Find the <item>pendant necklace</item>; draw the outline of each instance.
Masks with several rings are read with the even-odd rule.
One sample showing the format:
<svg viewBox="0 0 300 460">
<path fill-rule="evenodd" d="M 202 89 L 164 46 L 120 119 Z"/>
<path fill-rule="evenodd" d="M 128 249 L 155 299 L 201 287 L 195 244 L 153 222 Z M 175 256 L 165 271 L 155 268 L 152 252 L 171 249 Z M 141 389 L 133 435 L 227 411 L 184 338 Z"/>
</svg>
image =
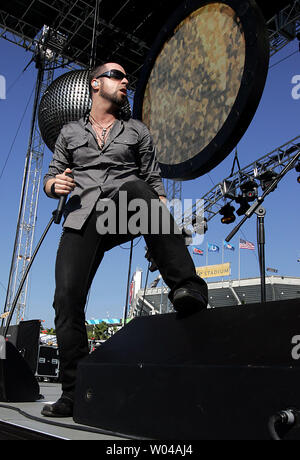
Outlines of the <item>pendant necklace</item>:
<svg viewBox="0 0 300 460">
<path fill-rule="evenodd" d="M 105 145 L 106 137 L 111 127 L 114 123 L 115 120 L 109 125 L 107 127 L 103 127 L 99 122 L 94 119 L 92 115 L 90 115 L 90 120 L 92 124 L 93 125 L 99 127 L 102 131 L 101 136 L 98 135 L 97 129 L 95 129 L 98 142 L 99 146 L 102 151 Z"/>
</svg>

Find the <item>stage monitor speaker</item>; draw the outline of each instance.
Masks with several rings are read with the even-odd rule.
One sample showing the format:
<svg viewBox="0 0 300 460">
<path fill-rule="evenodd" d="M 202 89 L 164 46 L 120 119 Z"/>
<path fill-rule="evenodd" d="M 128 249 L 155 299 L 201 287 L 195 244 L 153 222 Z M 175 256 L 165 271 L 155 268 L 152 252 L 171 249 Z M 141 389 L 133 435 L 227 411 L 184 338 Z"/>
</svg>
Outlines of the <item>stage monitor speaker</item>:
<svg viewBox="0 0 300 460">
<path fill-rule="evenodd" d="M 0 336 L 0 401 L 9 402 L 33 402 L 39 399 L 39 386 L 35 377 L 27 363 L 13 344 L 5 340 L 3 336 Z"/>
<path fill-rule="evenodd" d="M 210 309 L 180 320 L 175 313 L 136 318 L 127 325 L 79 364 L 75 399 L 74 418 L 75 422 L 130 435 L 152 439 L 185 440 L 254 439 L 270 439 L 268 420 L 275 412 L 292 407 L 300 409 L 299 379 L 300 375 L 300 299 L 296 300 Z"/>
<path fill-rule="evenodd" d="M 22 321 L 17 325 L 13 325 L 8 328 L 8 332 L 6 337 L 10 343 L 12 343 L 15 347 L 21 354 L 34 374 L 36 372 L 38 360 L 39 344 L 41 324 L 41 320 L 30 320 L 28 321 Z M 0 328 L 0 335 L 3 334 L 4 330 L 3 328 Z"/>
</svg>

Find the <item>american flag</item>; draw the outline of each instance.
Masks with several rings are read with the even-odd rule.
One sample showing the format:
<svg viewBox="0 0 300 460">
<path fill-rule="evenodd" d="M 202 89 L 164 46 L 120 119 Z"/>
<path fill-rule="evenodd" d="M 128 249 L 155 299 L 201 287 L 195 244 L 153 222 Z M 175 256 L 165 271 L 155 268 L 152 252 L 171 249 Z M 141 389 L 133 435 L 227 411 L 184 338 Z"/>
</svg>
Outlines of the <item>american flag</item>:
<svg viewBox="0 0 300 460">
<path fill-rule="evenodd" d="M 255 247 L 253 243 L 246 241 L 242 239 L 240 239 L 240 243 L 239 245 L 240 249 L 256 250 L 255 249 Z"/>
</svg>

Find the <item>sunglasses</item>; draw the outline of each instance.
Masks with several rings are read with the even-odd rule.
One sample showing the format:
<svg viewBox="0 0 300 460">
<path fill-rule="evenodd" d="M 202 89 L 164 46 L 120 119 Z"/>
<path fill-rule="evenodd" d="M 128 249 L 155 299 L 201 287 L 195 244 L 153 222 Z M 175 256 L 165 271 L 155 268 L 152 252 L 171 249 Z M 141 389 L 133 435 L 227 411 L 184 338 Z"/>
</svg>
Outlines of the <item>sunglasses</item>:
<svg viewBox="0 0 300 460">
<path fill-rule="evenodd" d="M 122 72 L 121 71 L 116 69 L 112 69 L 112 70 L 106 72 L 96 77 L 96 79 L 103 77 L 111 78 L 114 79 L 119 80 L 128 79 L 127 75 Z"/>
</svg>

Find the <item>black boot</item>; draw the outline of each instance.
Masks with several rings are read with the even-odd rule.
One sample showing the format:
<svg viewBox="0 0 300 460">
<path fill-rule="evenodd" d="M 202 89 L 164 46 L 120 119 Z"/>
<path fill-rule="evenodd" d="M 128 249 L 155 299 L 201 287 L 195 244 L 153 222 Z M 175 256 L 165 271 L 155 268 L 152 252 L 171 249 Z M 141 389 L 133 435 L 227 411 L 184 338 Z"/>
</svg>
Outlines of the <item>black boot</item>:
<svg viewBox="0 0 300 460">
<path fill-rule="evenodd" d="M 181 287 L 183 288 L 176 289 L 174 293 L 170 298 L 175 310 L 176 310 L 182 318 L 196 312 L 207 309 L 208 302 L 207 300 L 207 296 L 197 290 Z"/>
<path fill-rule="evenodd" d="M 47 417 L 72 417 L 73 413 L 73 409 L 74 403 L 72 398 L 67 396 L 63 394 L 60 399 L 53 404 L 46 404 L 43 408 L 41 412 L 41 414 Z"/>
</svg>

